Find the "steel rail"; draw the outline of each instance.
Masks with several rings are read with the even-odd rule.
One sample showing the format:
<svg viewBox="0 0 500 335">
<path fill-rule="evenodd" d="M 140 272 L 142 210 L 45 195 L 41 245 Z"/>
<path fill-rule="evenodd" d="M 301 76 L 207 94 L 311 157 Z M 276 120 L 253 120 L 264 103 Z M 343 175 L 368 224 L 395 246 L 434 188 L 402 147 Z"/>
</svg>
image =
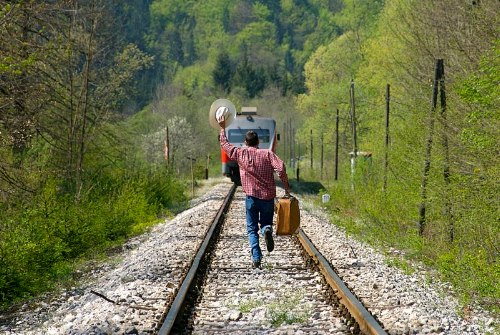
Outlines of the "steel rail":
<svg viewBox="0 0 500 335">
<path fill-rule="evenodd" d="M 359 324 L 360 330 L 366 334 L 373 335 L 388 335 L 379 323 L 354 295 L 348 288 L 343 281 L 333 269 L 325 257 L 321 254 L 303 231 L 303 230 L 299 228 L 298 239 L 308 254 L 314 259 L 325 278 L 336 294 L 339 298 L 341 303 L 345 306 L 357 322 Z"/>
<path fill-rule="evenodd" d="M 201 262 L 207 249 L 214 237 L 214 232 L 218 225 L 222 222 L 224 214 L 226 213 L 236 189 L 236 184 L 233 184 L 216 216 L 213 221 L 207 233 L 194 258 L 190 268 L 181 285 L 160 329 L 158 333 L 160 335 L 165 335 L 170 334 L 174 325 L 175 321 L 181 310 L 186 297 L 191 287 Z"/>
</svg>

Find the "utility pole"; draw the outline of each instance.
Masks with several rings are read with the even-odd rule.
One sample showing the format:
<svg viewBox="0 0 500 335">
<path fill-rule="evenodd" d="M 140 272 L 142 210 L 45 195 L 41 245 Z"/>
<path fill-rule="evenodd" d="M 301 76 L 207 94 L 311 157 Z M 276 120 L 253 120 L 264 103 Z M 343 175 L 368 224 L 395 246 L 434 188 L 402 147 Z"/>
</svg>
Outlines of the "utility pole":
<svg viewBox="0 0 500 335">
<path fill-rule="evenodd" d="M 169 134 L 169 129 L 167 125 L 166 129 L 166 133 L 165 148 L 165 158 L 167 162 L 167 166 L 169 165 L 170 151 Z"/>
<path fill-rule="evenodd" d="M 353 146 L 353 151 L 351 155 L 351 186 L 354 191 L 354 178 L 356 165 L 357 153 L 358 148 L 357 147 L 356 121 L 355 102 L 354 80 L 351 80 L 350 94 L 351 108 L 351 122 L 352 126 Z"/>
<path fill-rule="evenodd" d="M 192 192 L 192 196 L 194 199 L 194 173 L 193 162 L 197 160 L 196 159 L 191 157 L 188 157 L 186 158 L 190 160 L 191 171 L 191 175 L 192 181 L 191 186 Z"/>
<path fill-rule="evenodd" d="M 287 158 L 287 122 L 285 118 L 285 122 L 283 124 L 283 160 L 286 164 Z"/>
<path fill-rule="evenodd" d="M 313 167 L 313 141 L 312 128 L 310 131 L 310 168 L 312 171 Z"/>
<path fill-rule="evenodd" d="M 210 158 L 210 154 L 208 154 L 207 157 L 207 163 L 205 171 L 205 179 L 208 180 L 209 176 L 209 170 Z"/>
<path fill-rule="evenodd" d="M 338 164 L 339 144 L 339 110 L 337 107 L 336 114 L 336 121 L 335 140 L 335 180 L 338 180 Z"/>
<path fill-rule="evenodd" d="M 323 175 L 324 159 L 324 135 L 322 132 L 321 137 L 321 143 L 320 160 L 320 178 L 323 179 Z"/>
<path fill-rule="evenodd" d="M 389 123 L 390 101 L 390 86 L 391 85 L 387 84 L 386 89 L 386 103 L 385 124 L 385 151 L 384 166 L 383 187 L 383 192 L 385 192 L 387 188 L 388 161 L 389 141 Z"/>
<path fill-rule="evenodd" d="M 357 144 L 356 121 L 355 99 L 355 95 L 354 82 L 352 79 L 351 84 L 350 94 L 351 102 L 351 118 L 352 126 L 353 146 L 353 153 L 355 158 L 357 157 L 357 153 L 358 149 Z"/>
<path fill-rule="evenodd" d="M 301 152 L 300 151 L 300 141 L 298 144 L 298 156 L 297 161 L 296 178 L 297 182 L 301 181 L 300 180 L 300 168 L 299 164 L 301 159 L 300 156 Z"/>
<path fill-rule="evenodd" d="M 449 239 L 450 243 L 454 241 L 454 227 L 452 211 L 452 205 L 450 199 L 450 186 L 451 182 L 450 177 L 450 160 L 449 155 L 448 132 L 448 127 L 446 111 L 447 111 L 446 94 L 445 85 L 444 62 L 445 61 L 441 60 L 441 76 L 439 82 L 440 92 L 439 90 L 441 108 L 440 115 L 440 119 L 442 123 L 443 127 L 442 136 L 442 143 L 444 154 L 443 176 L 445 184 L 445 205 L 444 211 L 445 217 L 448 223 Z"/>
<path fill-rule="evenodd" d="M 428 133 L 425 146 L 424 161 L 421 178 L 420 196 L 421 200 L 419 208 L 419 219 L 418 223 L 419 229 L 419 235 L 423 236 L 426 224 L 427 190 L 428 179 L 431 163 L 431 156 L 433 141 L 434 130 L 435 112 L 437 106 L 438 90 L 439 82 L 443 74 L 443 59 L 438 59 L 436 63 L 431 106 L 428 116 Z"/>
<path fill-rule="evenodd" d="M 289 119 L 289 150 L 290 166 L 293 167 L 293 147 L 294 139 L 293 132 L 292 121 L 293 120 Z"/>
</svg>

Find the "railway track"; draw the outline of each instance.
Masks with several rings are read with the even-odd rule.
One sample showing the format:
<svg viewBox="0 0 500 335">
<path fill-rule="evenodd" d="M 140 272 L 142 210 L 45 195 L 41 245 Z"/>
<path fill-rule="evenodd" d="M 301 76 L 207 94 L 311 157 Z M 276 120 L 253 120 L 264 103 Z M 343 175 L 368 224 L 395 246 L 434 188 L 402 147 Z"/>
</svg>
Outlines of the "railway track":
<svg viewBox="0 0 500 335">
<path fill-rule="evenodd" d="M 129 240 L 117 254 L 104 263 L 95 265 L 82 275 L 77 285 L 46 295 L 17 307 L 17 309 L 0 315 L 0 334 L 18 335 L 63 334 L 88 335 L 131 334 L 150 335 L 159 332 L 192 263 L 210 226 L 210 221 L 218 216 L 226 218 L 219 244 L 211 247 L 214 259 L 210 263 L 200 257 L 200 263 L 208 264 L 206 275 L 194 281 L 201 295 L 193 295 L 187 291 L 191 304 L 181 323 L 171 333 L 189 331 L 197 334 L 204 333 L 315 334 L 330 333 L 345 334 L 357 330 L 343 307 L 335 307 L 335 296 L 340 295 L 340 289 L 330 290 L 320 274 L 320 257 L 310 258 L 308 254 L 318 254 L 313 249 L 301 253 L 302 238 L 276 237 L 276 249 L 269 256 L 264 251 L 263 270 L 252 270 L 247 242 L 242 193 L 237 192 L 228 215 L 222 215 L 218 212 L 232 183 L 215 181 L 210 190 L 192 201 L 190 208 L 154 228 L 148 233 Z M 496 319 L 489 314 L 477 309 L 465 319 L 458 314 L 461 306 L 453 296 L 450 285 L 433 279 L 429 281 L 428 272 L 416 267 L 414 273 L 408 274 L 389 264 L 387 256 L 365 244 L 350 238 L 343 232 L 335 227 L 323 213 L 302 202 L 302 229 L 329 263 L 334 264 L 338 273 L 348 286 L 391 335 L 410 334 L 479 335 L 495 333 Z"/>
<path fill-rule="evenodd" d="M 302 230 L 298 237 L 280 236 L 275 237 L 276 248 L 272 253 L 265 252 L 261 269 L 252 269 L 246 233 L 244 201 L 244 193 L 239 189 L 235 194 L 235 201 L 229 206 L 230 198 L 234 191 L 234 187 L 229 193 L 195 258 L 193 264 L 167 314 L 158 334 L 278 334 L 299 332 L 303 334 L 386 334 L 382 328 L 348 289 L 307 237 Z M 228 211 L 224 216 L 223 212 L 227 207 Z M 262 243 L 263 251 L 266 244 Z"/>
</svg>

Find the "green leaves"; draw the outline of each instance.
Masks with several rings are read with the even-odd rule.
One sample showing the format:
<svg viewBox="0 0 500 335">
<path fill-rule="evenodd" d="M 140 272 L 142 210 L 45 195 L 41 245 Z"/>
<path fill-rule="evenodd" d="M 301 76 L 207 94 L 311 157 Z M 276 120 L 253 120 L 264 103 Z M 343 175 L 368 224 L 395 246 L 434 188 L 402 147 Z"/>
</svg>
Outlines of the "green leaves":
<svg viewBox="0 0 500 335">
<path fill-rule="evenodd" d="M 161 215 L 168 214 L 169 209 L 180 207 L 186 199 L 183 184 L 163 169 L 151 171 L 132 171 L 134 175 L 126 178 L 119 172 L 111 170 L 110 175 L 102 176 L 100 181 L 94 181 L 101 187 L 90 193 L 84 202 L 75 203 L 72 198 L 61 195 L 58 191 L 58 180 L 49 181 L 39 196 L 31 202 L 27 201 L 26 208 L 13 209 L 2 213 L 2 221 L 0 225 L 0 306 L 6 306 L 12 301 L 23 296 L 36 294 L 54 285 L 54 281 L 64 278 L 71 269 L 75 260 L 105 250 L 105 248 L 134 234 L 141 233 Z"/>
<path fill-rule="evenodd" d="M 500 105 L 500 41 L 496 41 L 496 43 L 488 53 L 481 60 L 478 71 L 469 75 L 469 77 L 464 80 L 458 91 L 462 99 L 469 103 L 473 104 L 478 108 L 498 109 Z"/>
<path fill-rule="evenodd" d="M 254 68 L 246 59 L 237 67 L 235 76 L 234 81 L 235 86 L 239 86 L 244 87 L 246 91 L 249 98 L 253 98 L 261 93 L 265 87 L 266 81 L 264 70 L 261 68 Z"/>
<path fill-rule="evenodd" d="M 154 65 L 154 59 L 135 43 L 125 42 L 128 37 L 121 29 L 124 18 L 112 16 L 121 12 L 104 1 L 97 1 L 74 8 L 68 2 L 30 3 L 21 2 L 10 11 L 0 27 L 3 48 L 0 52 L 0 183 L 0 305 L 5 306 L 17 299 L 36 294 L 48 288 L 67 274 L 75 260 L 101 250 L 143 230 L 157 218 L 182 205 L 184 185 L 170 176 L 163 164 L 150 164 L 132 148 L 134 143 L 140 142 L 141 136 L 117 121 L 124 117 L 123 108 L 128 105 L 132 106 L 128 112 L 136 112 L 135 103 L 138 89 L 148 91 L 139 85 L 144 71 Z"/>
<path fill-rule="evenodd" d="M 334 109 L 340 109 L 340 136 L 339 179 L 328 190 L 350 231 L 376 243 L 382 241 L 406 250 L 440 270 L 446 279 L 452 280 L 466 299 L 486 300 L 498 296 L 498 290 L 490 290 L 498 280 L 498 266 L 492 261 L 499 254 L 494 242 L 498 234 L 498 198 L 499 162 L 498 154 L 500 95 L 499 44 L 496 34 L 489 27 L 497 21 L 493 13 L 498 4 L 488 1 L 472 8 L 470 4 L 455 0 L 428 2 L 408 0 L 363 2 L 346 0 L 342 11 L 334 15 L 333 22 L 342 29 L 339 36 L 315 49 L 305 66 L 307 93 L 297 97 L 297 107 L 306 120 L 298 131 L 300 145 L 314 146 L 314 162 L 320 161 L 321 136 L 334 137 Z M 444 59 L 446 98 L 432 116 L 435 120 L 430 154 L 425 160 L 430 162 L 428 186 L 428 230 L 423 238 L 417 237 L 415 227 L 421 183 L 419 177 L 424 159 L 425 117 L 429 112 L 436 58 Z M 349 85 L 351 78 L 355 81 L 356 94 L 355 99 L 359 149 L 372 152 L 371 164 L 358 158 L 352 171 L 348 156 L 352 143 Z M 325 170 L 332 171 L 334 143 L 325 144 Z M 318 163 L 310 172 L 301 164 L 303 176 L 312 173 L 315 179 L 320 177 Z M 390 112 L 390 125 L 386 134 L 385 121 L 386 107 Z M 381 192 L 383 177 L 387 177 L 388 188 Z M 383 173 L 385 158 L 388 163 L 387 176 Z M 390 97 L 386 97 L 386 84 L 390 85 Z M 386 149 L 384 140 L 387 133 L 389 143 Z M 356 223 L 349 222 L 351 215 Z"/>
<path fill-rule="evenodd" d="M 140 72 L 152 67 L 154 58 L 140 50 L 135 44 L 127 44 L 123 49 L 118 51 L 114 59 L 113 65 L 108 68 L 106 79 L 107 79 L 107 84 L 98 86 L 95 91 L 95 99 L 100 102 L 100 107 L 109 111 L 114 112 L 120 111 L 122 105 L 126 103 L 131 95 L 137 93 L 134 80 Z"/>
<path fill-rule="evenodd" d="M 498 126 L 500 123 L 500 116 L 498 112 L 500 109 L 500 43 L 497 41 L 491 49 L 482 58 L 477 71 L 471 74 L 456 87 L 460 98 L 470 106 L 468 113 L 464 117 L 464 126 L 460 132 L 460 138 L 463 143 L 480 155 L 480 152 L 487 152 L 493 150 L 498 147 Z"/>
<path fill-rule="evenodd" d="M 212 74 L 215 85 L 218 87 L 226 94 L 230 93 L 231 83 L 232 77 L 233 75 L 232 64 L 228 54 L 225 52 L 223 52 L 218 55 L 216 62 L 215 68 Z"/>
<path fill-rule="evenodd" d="M 0 62 L 0 74 L 18 76 L 22 75 L 25 71 L 29 70 L 29 68 L 37 59 L 36 54 L 30 54 L 27 58 L 19 60 L 16 59 L 12 56 L 7 56 L 3 58 Z"/>
</svg>

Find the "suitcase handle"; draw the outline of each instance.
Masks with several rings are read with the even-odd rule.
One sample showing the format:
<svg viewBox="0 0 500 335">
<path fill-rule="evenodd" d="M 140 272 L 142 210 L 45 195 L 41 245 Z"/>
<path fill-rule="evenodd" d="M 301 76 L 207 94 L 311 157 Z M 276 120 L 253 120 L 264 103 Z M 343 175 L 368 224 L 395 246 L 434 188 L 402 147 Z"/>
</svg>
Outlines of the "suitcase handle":
<svg viewBox="0 0 500 335">
<path fill-rule="evenodd" d="M 289 193 L 287 194 L 286 194 L 280 198 L 284 199 L 288 199 L 295 198 L 294 196 Z"/>
</svg>

